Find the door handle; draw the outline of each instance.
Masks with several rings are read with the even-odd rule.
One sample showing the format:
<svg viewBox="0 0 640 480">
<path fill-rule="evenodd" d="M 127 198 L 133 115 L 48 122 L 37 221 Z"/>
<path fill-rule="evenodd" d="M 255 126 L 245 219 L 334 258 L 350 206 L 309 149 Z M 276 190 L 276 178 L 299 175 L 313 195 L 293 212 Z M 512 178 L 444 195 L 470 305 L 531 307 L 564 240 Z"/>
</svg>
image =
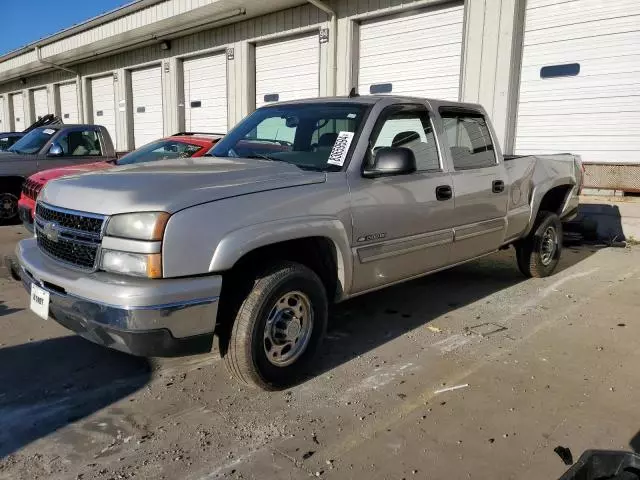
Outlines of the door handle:
<svg viewBox="0 0 640 480">
<path fill-rule="evenodd" d="M 442 201 L 448 200 L 452 198 L 452 190 L 451 186 L 447 185 L 443 185 L 436 187 L 435 191 L 437 200 Z"/>
<path fill-rule="evenodd" d="M 499 193 L 503 192 L 505 187 L 504 182 L 505 181 L 500 180 L 496 180 L 492 182 L 492 192 L 495 193 Z"/>
</svg>

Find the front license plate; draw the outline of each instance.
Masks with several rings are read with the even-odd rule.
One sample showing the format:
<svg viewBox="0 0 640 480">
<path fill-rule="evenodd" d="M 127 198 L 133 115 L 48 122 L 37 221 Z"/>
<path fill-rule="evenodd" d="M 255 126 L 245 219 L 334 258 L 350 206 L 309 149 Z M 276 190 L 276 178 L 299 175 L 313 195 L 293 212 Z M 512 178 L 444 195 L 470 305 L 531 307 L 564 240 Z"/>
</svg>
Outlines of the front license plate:
<svg viewBox="0 0 640 480">
<path fill-rule="evenodd" d="M 31 284 L 31 296 L 30 307 L 32 311 L 43 319 L 47 320 L 49 316 L 49 306 L 50 296 L 49 292 L 41 288 L 34 284 Z"/>
</svg>

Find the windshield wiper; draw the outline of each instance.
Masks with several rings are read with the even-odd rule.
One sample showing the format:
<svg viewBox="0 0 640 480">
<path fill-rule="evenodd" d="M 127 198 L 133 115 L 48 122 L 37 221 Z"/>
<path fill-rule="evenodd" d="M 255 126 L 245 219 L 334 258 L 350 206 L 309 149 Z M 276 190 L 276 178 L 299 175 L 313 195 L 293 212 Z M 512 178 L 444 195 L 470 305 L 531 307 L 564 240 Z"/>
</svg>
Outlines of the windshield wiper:
<svg viewBox="0 0 640 480">
<path fill-rule="evenodd" d="M 246 156 L 245 158 L 259 159 L 281 162 L 290 163 L 285 160 L 278 158 L 255 152 Z"/>
</svg>

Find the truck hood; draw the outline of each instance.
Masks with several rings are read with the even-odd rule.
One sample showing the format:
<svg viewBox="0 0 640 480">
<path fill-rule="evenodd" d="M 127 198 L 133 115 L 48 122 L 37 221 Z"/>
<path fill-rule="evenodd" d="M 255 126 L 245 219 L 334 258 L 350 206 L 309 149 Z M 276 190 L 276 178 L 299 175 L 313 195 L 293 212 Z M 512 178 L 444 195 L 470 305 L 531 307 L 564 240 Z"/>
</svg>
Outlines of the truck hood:
<svg viewBox="0 0 640 480">
<path fill-rule="evenodd" d="M 88 164 L 76 165 L 46 170 L 37 173 L 31 176 L 30 180 L 34 181 L 42 185 L 51 180 L 66 176 L 79 174 L 98 170 L 102 170 L 113 167 L 114 165 L 105 161 Z"/>
<path fill-rule="evenodd" d="M 251 159 L 237 159 L 204 157 L 199 158 L 176 159 L 125 166 L 73 176 L 65 177 L 49 182 L 43 190 L 39 199 L 54 206 L 106 215 L 143 211 L 165 211 L 171 213 L 196 205 L 226 198 L 275 189 L 321 183 L 327 180 L 325 173 L 304 171 L 292 165 L 280 162 Z"/>
</svg>

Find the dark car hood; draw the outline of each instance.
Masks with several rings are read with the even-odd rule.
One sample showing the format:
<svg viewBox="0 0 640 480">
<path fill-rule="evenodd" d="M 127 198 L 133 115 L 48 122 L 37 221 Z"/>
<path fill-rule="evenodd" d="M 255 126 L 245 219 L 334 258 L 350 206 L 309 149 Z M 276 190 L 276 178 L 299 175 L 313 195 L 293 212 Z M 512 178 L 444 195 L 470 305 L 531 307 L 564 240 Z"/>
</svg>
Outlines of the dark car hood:
<svg viewBox="0 0 640 480">
<path fill-rule="evenodd" d="M 140 211 L 164 211 L 172 213 L 188 207 L 225 198 L 276 189 L 325 182 L 325 173 L 305 171 L 286 163 L 252 159 L 202 158 L 173 159 L 126 166 L 57 179 L 47 183 L 39 199 L 56 206 L 106 215 Z"/>
</svg>

